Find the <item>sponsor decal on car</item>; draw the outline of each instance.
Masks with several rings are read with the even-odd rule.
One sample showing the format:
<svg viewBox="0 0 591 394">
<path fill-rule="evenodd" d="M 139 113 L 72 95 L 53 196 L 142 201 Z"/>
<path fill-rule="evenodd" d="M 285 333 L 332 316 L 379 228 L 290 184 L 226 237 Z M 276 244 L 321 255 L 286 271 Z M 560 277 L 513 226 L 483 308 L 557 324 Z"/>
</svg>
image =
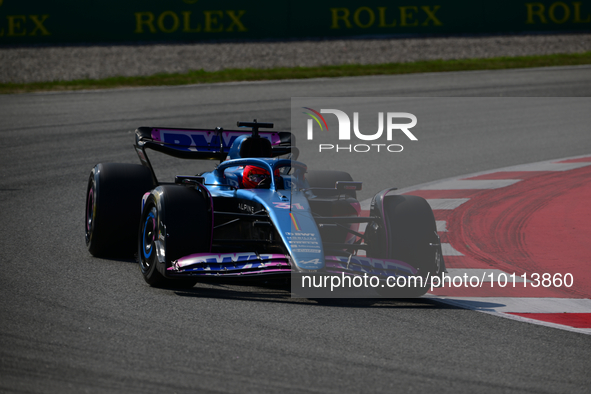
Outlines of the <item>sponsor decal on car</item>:
<svg viewBox="0 0 591 394">
<path fill-rule="evenodd" d="M 191 151 L 218 151 L 220 148 L 220 140 L 218 132 L 206 130 L 191 130 L 169 129 L 154 129 L 151 136 L 156 140 L 175 147 L 177 149 Z M 236 131 L 223 131 L 221 134 L 221 141 L 224 149 L 229 149 L 232 145 L 235 139 L 244 134 L 244 133 Z M 260 137 L 267 139 L 274 145 L 281 143 L 278 133 L 268 132 L 259 132 Z"/>
<path fill-rule="evenodd" d="M 399 275 L 413 275 L 417 273 L 417 269 L 402 261 L 390 259 L 379 259 L 366 257 L 354 256 L 347 257 L 341 256 L 327 256 L 324 258 L 328 261 L 333 261 L 341 263 L 354 270 L 354 267 L 370 267 L 375 272 L 385 272 L 387 271 L 394 272 Z"/>
<path fill-rule="evenodd" d="M 249 205 L 245 203 L 238 203 L 238 209 L 242 211 L 246 211 L 250 213 L 254 213 L 255 211 L 255 210 L 254 206 Z"/>
<path fill-rule="evenodd" d="M 248 263 L 264 265 L 265 263 L 275 261 L 286 261 L 288 260 L 287 256 L 280 254 L 259 254 L 248 252 L 244 253 L 223 253 L 219 254 L 201 253 L 191 255 L 183 257 L 176 261 L 170 269 L 173 270 L 178 270 L 192 266 L 202 264 L 221 265 L 231 263 L 239 264 L 240 263 Z M 214 267 L 204 267 L 203 270 L 210 270 Z M 247 268 L 250 266 L 242 267 L 243 268 Z"/>
<path fill-rule="evenodd" d="M 300 264 L 305 265 L 312 267 L 321 267 L 323 264 L 324 263 L 317 258 L 316 259 L 308 260 L 302 260 L 301 259 Z"/>
</svg>

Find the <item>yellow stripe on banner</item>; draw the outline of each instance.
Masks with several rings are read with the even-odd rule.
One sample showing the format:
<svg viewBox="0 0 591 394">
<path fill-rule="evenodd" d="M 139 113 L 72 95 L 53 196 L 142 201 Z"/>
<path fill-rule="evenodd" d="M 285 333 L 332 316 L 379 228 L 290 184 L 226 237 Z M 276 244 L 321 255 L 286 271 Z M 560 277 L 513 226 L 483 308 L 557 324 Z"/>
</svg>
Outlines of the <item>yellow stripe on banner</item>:
<svg viewBox="0 0 591 394">
<path fill-rule="evenodd" d="M 290 218 L 291 216 L 293 226 L 295 227 L 296 231 L 300 231 L 300 229 L 294 216 L 293 213 L 290 213 Z"/>
</svg>

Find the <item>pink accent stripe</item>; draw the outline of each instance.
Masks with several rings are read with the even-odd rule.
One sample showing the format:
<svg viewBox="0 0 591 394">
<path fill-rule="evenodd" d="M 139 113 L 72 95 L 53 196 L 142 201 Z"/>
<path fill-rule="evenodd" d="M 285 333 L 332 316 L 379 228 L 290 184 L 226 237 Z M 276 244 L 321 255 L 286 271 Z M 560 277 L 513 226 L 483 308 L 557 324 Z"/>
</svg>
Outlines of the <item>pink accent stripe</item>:
<svg viewBox="0 0 591 394">
<path fill-rule="evenodd" d="M 282 268 L 278 269 L 266 269 L 259 271 L 253 271 L 243 272 L 239 274 L 241 275 L 250 275 L 264 273 L 273 273 L 280 272 L 287 273 L 291 273 L 291 268 Z"/>
<path fill-rule="evenodd" d="M 151 135 L 153 140 L 157 141 L 161 141 L 160 130 L 158 129 L 152 129 Z"/>
</svg>

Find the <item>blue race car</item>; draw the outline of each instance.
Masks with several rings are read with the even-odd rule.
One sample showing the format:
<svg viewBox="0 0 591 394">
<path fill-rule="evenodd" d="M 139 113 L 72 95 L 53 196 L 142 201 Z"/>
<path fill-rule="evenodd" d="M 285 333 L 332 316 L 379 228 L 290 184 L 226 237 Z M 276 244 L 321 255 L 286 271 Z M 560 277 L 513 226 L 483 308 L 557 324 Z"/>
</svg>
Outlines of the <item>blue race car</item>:
<svg viewBox="0 0 591 394">
<path fill-rule="evenodd" d="M 441 275 L 445 268 L 433 213 L 426 201 L 420 197 L 388 194 L 395 189 L 385 189 L 373 197 L 369 212 L 363 212 L 355 194 L 361 189 L 361 182 L 354 182 L 348 173 L 341 171 L 308 171 L 307 166 L 296 160 L 298 155 L 294 137 L 290 132 L 258 131 L 274 127 L 269 123 L 238 122 L 238 126 L 252 130 L 184 129 L 141 127 L 135 131 L 135 148 L 142 164 L 100 163 L 92 169 L 88 182 L 85 226 L 87 248 L 96 257 L 136 256 L 145 281 L 154 287 L 191 287 L 199 280 L 210 278 L 284 277 L 309 274 L 317 275 L 376 276 L 382 284 L 390 277 L 419 276 L 427 281 L 430 276 Z M 182 159 L 219 160 L 215 170 L 195 175 L 177 175 L 172 183 L 158 181 L 146 152 L 147 148 Z M 411 296 L 423 295 L 427 290 L 426 283 L 410 291 Z M 379 285 L 375 290 L 382 294 L 391 294 L 392 288 Z"/>
</svg>

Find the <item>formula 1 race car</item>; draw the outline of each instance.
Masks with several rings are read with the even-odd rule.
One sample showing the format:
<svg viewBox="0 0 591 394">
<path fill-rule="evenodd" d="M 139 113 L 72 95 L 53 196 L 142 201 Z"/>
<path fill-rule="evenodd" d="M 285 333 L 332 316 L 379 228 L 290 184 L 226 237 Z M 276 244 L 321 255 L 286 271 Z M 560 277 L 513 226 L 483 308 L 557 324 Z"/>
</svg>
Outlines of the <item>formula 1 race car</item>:
<svg viewBox="0 0 591 394">
<path fill-rule="evenodd" d="M 433 213 L 425 199 L 414 196 L 388 194 L 394 189 L 386 189 L 374 195 L 368 215 L 362 212 L 356 194 L 361 188 L 361 182 L 354 182 L 348 173 L 341 171 L 308 171 L 307 166 L 296 160 L 298 155 L 294 135 L 288 132 L 258 131 L 274 127 L 269 123 L 255 122 L 238 122 L 238 126 L 253 130 L 183 129 L 140 127 L 135 131 L 135 148 L 142 164 L 101 163 L 92 168 L 88 182 L 86 208 L 86 243 L 90 254 L 100 257 L 137 256 L 142 275 L 149 285 L 161 287 L 192 287 L 199 279 L 227 277 L 237 278 L 256 277 L 264 278 L 306 274 L 328 274 L 353 276 L 372 275 L 384 281 L 389 277 L 418 275 L 424 278 L 441 274 L 445 269 Z M 220 162 L 213 171 L 192 175 L 177 175 L 172 183 L 158 181 L 145 150 L 150 149 L 183 159 L 216 160 Z M 427 291 L 426 284 L 410 290 L 405 295 L 418 297 Z M 384 295 L 393 289 L 380 285 L 375 290 Z"/>
</svg>

